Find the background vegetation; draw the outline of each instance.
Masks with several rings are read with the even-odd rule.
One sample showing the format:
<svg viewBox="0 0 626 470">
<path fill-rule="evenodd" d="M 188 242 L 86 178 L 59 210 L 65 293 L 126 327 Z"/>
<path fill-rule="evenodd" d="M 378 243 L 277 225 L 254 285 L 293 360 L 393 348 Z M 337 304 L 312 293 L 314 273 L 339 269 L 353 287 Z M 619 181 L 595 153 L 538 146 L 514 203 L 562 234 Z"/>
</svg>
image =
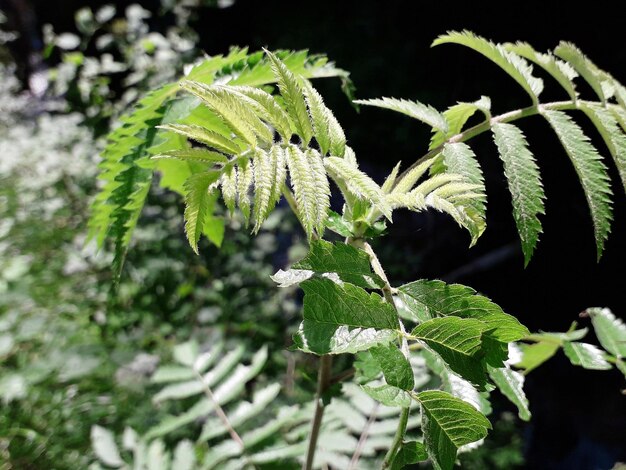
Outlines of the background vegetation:
<svg viewBox="0 0 626 470">
<path fill-rule="evenodd" d="M 97 252 L 85 240 L 88 204 L 95 191 L 96 162 L 104 134 L 115 124 L 115 118 L 141 93 L 180 74 L 185 66 L 203 54 L 225 53 L 231 45 L 322 51 L 351 73 L 359 97 L 404 96 L 443 106 L 480 95 L 487 85 L 495 102 L 512 109 L 522 100 L 490 64 L 462 51 L 428 50 L 432 38 L 446 30 L 468 28 L 499 41 L 527 39 L 539 48 L 553 47 L 558 39 L 570 39 L 623 82 L 626 73 L 626 51 L 614 46 L 620 40 L 619 15 L 566 11 L 545 4 L 540 12 L 527 3 L 518 10 L 460 7 L 443 14 L 434 9 L 412 14 L 403 2 L 317 2 L 297 11 L 281 2 L 163 2 L 108 6 L 98 2 L 2 2 L 0 90 L 0 411 L 0 468 L 85 468 L 95 460 L 89 436 L 94 423 L 120 435 L 127 425 L 142 435 L 169 414 L 179 413 L 188 403 L 151 401 L 163 387 L 149 379 L 159 365 L 171 363 L 176 347 L 195 339 L 200 345 L 224 341 L 225 352 L 242 343 L 253 353 L 269 342 L 269 360 L 254 388 L 278 379 L 295 400 L 311 397 L 314 390 L 313 365 L 286 349 L 292 339 L 284 324 L 297 325 L 298 300 L 290 291 L 276 290 L 268 275 L 303 255 L 302 236 L 291 218 L 278 212 L 254 240 L 239 228 L 240 220 L 226 221 L 220 249 L 207 243 L 195 257 L 183 237 L 180 199 L 156 188 L 141 221 L 116 298 L 111 298 L 110 252 Z M 616 275 L 625 261 L 626 212 L 623 203 L 615 204 L 615 225 L 602 262 L 596 263 L 583 195 L 572 172 L 556 159 L 540 159 L 548 198 L 545 232 L 534 260 L 525 271 L 517 243 L 506 190 L 496 158 L 485 158 L 489 195 L 488 230 L 477 246 L 467 252 L 467 238 L 450 220 L 437 214 L 401 215 L 391 242 L 379 250 L 394 283 L 425 277 L 463 282 L 486 294 L 532 329 L 565 330 L 584 308 L 594 305 L 608 306 L 623 318 L 622 276 Z M 618 391 L 624 385 L 618 373 L 602 374 L 574 369 L 559 355 L 526 381 L 534 422 L 522 426 L 504 400 L 495 402 L 495 431 L 482 449 L 463 458 L 469 468 L 609 468 L 617 460 L 626 460 L 621 436 L 626 435 L 626 406 Z M 318 85 L 372 175 L 416 155 L 415 143 L 426 141 L 425 131 L 402 117 L 371 112 L 358 116 L 333 80 Z M 561 157 L 557 142 L 548 140 L 540 125 L 529 124 L 529 140 L 545 139 L 542 148 Z M 477 142 L 476 154 L 492 152 L 486 139 Z M 190 437 L 193 431 L 182 429 L 167 444 Z"/>
</svg>

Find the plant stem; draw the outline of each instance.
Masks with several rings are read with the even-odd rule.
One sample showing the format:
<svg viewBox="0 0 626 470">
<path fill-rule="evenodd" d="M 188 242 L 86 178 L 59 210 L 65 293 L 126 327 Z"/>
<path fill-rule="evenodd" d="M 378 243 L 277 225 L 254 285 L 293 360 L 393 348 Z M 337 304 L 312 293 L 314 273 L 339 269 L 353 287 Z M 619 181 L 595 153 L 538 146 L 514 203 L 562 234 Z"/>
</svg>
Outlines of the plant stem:
<svg viewBox="0 0 626 470">
<path fill-rule="evenodd" d="M 398 453 L 399 449 L 402 444 L 403 440 L 405 434 L 408 421 L 409 413 L 409 408 L 403 408 L 400 417 L 398 427 L 395 434 L 390 448 L 385 456 L 381 469 L 389 468 L 393 462 L 397 453 Z"/>
<path fill-rule="evenodd" d="M 315 410 L 309 440 L 305 464 L 302 467 L 303 470 L 312 470 L 317 443 L 321 426 L 325 406 L 324 405 L 322 396 L 327 389 L 330 382 L 332 363 L 332 355 L 321 355 L 318 373 L 317 389 L 315 396 Z"/>
</svg>

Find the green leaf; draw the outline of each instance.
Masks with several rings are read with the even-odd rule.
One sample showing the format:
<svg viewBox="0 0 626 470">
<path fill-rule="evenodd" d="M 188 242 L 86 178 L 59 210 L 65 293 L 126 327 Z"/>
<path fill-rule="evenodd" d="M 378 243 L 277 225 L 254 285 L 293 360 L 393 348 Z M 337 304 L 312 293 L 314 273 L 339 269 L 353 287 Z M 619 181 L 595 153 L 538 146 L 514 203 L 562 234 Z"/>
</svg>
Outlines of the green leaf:
<svg viewBox="0 0 626 470">
<path fill-rule="evenodd" d="M 248 86 L 232 86 L 231 84 L 230 89 L 250 99 L 249 103 L 254 109 L 256 114 L 274 127 L 285 141 L 289 141 L 292 134 L 289 117 L 273 96 L 266 92 L 260 89 Z"/>
<path fill-rule="evenodd" d="M 501 68 L 523 87 L 535 104 L 539 95 L 543 89 L 543 81 L 532 75 L 533 69 L 525 60 L 516 54 L 505 49 L 502 45 L 493 43 L 468 31 L 456 32 L 453 31 L 439 37 L 433 42 L 432 46 L 448 43 L 454 43 L 468 47 L 483 55 Z"/>
<path fill-rule="evenodd" d="M 506 177 L 513 204 L 513 214 L 521 241 L 525 259 L 525 267 L 532 257 L 539 235 L 543 231 L 537 214 L 545 214 L 544 203 L 545 195 L 543 190 L 539 172 L 534 156 L 528 149 L 528 144 L 521 130 L 512 124 L 496 123 L 492 127 L 495 142 L 498 148 L 500 158 L 503 162 Z"/>
<path fill-rule="evenodd" d="M 445 392 L 437 391 L 426 391 L 419 393 L 416 397 L 422 407 L 423 420 L 422 429 L 424 433 L 424 442 L 435 469 L 448 470 L 453 468 L 458 448 L 484 438 L 491 427 L 490 422 L 479 412 L 475 408 L 461 400 Z"/>
<path fill-rule="evenodd" d="M 591 120 L 601 135 L 613 158 L 621 179 L 623 185 L 626 190 L 626 136 L 621 128 L 618 120 L 612 112 L 599 105 L 592 103 L 580 102 L 579 107 Z"/>
<path fill-rule="evenodd" d="M 563 345 L 563 351 L 573 365 L 577 365 L 586 369 L 599 370 L 607 370 L 612 368 L 611 364 L 606 361 L 604 352 L 592 344 L 577 342 L 565 342 Z"/>
<path fill-rule="evenodd" d="M 124 462 L 121 457 L 117 446 L 115 443 L 113 435 L 110 431 L 97 425 L 91 426 L 91 441 L 93 450 L 99 460 L 104 464 L 110 467 L 118 468 L 123 466 Z"/>
<path fill-rule="evenodd" d="M 485 371 L 481 361 L 482 334 L 488 326 L 481 321 L 469 318 L 465 319 L 456 317 L 445 317 L 432 319 L 420 324 L 411 332 L 411 336 L 425 343 L 442 357 L 452 370 L 456 372 L 465 379 L 481 387 L 486 383 Z"/>
<path fill-rule="evenodd" d="M 384 375 L 387 384 L 408 391 L 412 391 L 415 385 L 414 380 L 413 371 L 409 362 L 397 346 L 396 345 L 378 346 L 371 349 L 371 353 L 377 361 Z"/>
<path fill-rule="evenodd" d="M 258 233 L 263 223 L 273 208 L 276 202 L 275 195 L 275 188 L 277 175 L 277 171 L 281 172 L 284 170 L 279 170 L 276 165 L 279 161 L 276 157 L 276 153 L 282 153 L 282 149 L 274 150 L 274 156 L 267 152 L 261 149 L 255 149 L 254 155 L 254 209 L 253 216 L 255 220 L 254 232 Z M 280 185 L 284 183 L 281 180 Z"/>
<path fill-rule="evenodd" d="M 496 368 L 488 366 L 489 375 L 500 391 L 505 396 L 518 408 L 518 416 L 525 421 L 529 421 L 531 417 L 528 400 L 523 390 L 524 380 L 524 376 L 508 367 Z"/>
<path fill-rule="evenodd" d="M 361 105 L 372 106 L 392 110 L 401 113 L 425 123 L 437 130 L 441 131 L 445 133 L 448 131 L 448 124 L 445 117 L 438 111 L 430 105 L 426 105 L 418 101 L 413 101 L 402 99 L 384 97 L 380 99 L 356 100 L 353 102 Z"/>
<path fill-rule="evenodd" d="M 212 203 L 214 200 L 208 188 L 219 179 L 219 172 L 206 172 L 193 175 L 189 178 L 185 184 L 186 193 L 185 200 L 185 231 L 189 242 L 193 250 L 198 254 L 198 249 L 197 244 L 205 225 L 206 219 L 211 215 Z"/>
<path fill-rule="evenodd" d="M 348 283 L 338 284 L 327 278 L 315 278 L 303 282 L 301 286 L 305 294 L 304 301 L 303 319 L 337 326 L 344 325 L 353 327 L 387 329 L 399 329 L 399 323 L 394 308 L 379 295 L 375 293 L 368 293 L 363 289 Z"/>
<path fill-rule="evenodd" d="M 347 353 L 352 354 L 369 349 L 380 344 L 388 344 L 397 338 L 397 332 L 391 329 L 357 328 L 345 326 L 337 326 L 304 320 L 295 334 L 293 339 L 296 347 L 305 352 L 319 354 L 340 354 Z"/>
<path fill-rule="evenodd" d="M 194 470 L 196 467 L 196 460 L 195 451 L 192 443 L 188 440 L 182 440 L 177 445 L 174 451 L 174 455 L 171 467 L 172 470 Z"/>
<path fill-rule="evenodd" d="M 370 203 L 389 219 L 391 218 L 391 209 L 386 201 L 384 192 L 370 177 L 351 164 L 346 159 L 338 157 L 326 157 L 324 162 L 329 174 L 339 185 L 347 188 L 353 195 Z"/>
<path fill-rule="evenodd" d="M 400 470 L 409 465 L 424 461 L 428 459 L 428 454 L 423 443 L 415 441 L 408 441 L 403 443 L 400 449 L 396 455 L 391 466 L 391 470 Z"/>
<path fill-rule="evenodd" d="M 345 150 L 346 140 L 344 132 L 332 112 L 326 107 L 320 94 L 312 86 L 309 81 L 303 81 L 304 91 L 315 133 L 315 137 L 320 147 L 321 153 L 324 155 L 328 152 L 335 156 L 343 157 Z"/>
<path fill-rule="evenodd" d="M 207 164 L 222 163 L 228 162 L 228 158 L 224 154 L 197 148 L 188 148 L 190 149 L 168 151 L 169 152 L 152 156 L 151 159 L 161 159 L 165 158 L 170 159 L 175 159 L 183 161 L 203 163 Z"/>
<path fill-rule="evenodd" d="M 266 50 L 265 51 L 271 63 L 271 67 L 274 74 L 289 115 L 295 127 L 296 132 L 303 140 L 306 146 L 313 136 L 313 132 L 302 90 L 298 79 L 275 54 Z"/>
<path fill-rule="evenodd" d="M 175 124 L 167 124 L 158 127 L 163 130 L 173 132 L 200 143 L 204 144 L 217 150 L 229 154 L 238 154 L 242 149 L 237 140 L 228 138 L 217 132 L 197 125 Z"/>
<path fill-rule="evenodd" d="M 586 311 L 591 317 L 592 323 L 596 334 L 600 343 L 605 350 L 620 358 L 626 358 L 626 325 L 622 320 L 618 318 L 607 308 L 591 308 Z"/>
<path fill-rule="evenodd" d="M 342 242 L 331 243 L 323 240 L 315 240 L 310 243 L 310 248 L 308 254 L 301 260 L 292 266 L 296 269 L 309 270 L 319 274 L 328 273 L 337 273 L 342 280 L 366 289 L 379 287 L 382 286 L 382 280 L 376 274 L 372 273 L 369 255 L 364 251 Z"/>
<path fill-rule="evenodd" d="M 488 400 L 488 394 L 485 392 L 480 392 L 468 381 L 462 378 L 451 370 L 448 366 L 438 354 L 428 349 L 425 349 L 420 352 L 426 363 L 427 367 L 434 373 L 440 377 L 442 384 L 441 386 L 442 390 L 470 404 L 479 411 L 485 415 L 491 414 L 492 410 L 491 405 Z"/>
<path fill-rule="evenodd" d="M 323 236 L 328 216 L 328 211 L 330 207 L 330 187 L 324 164 L 322 157 L 318 151 L 313 149 L 307 149 L 306 154 L 309 170 L 313 180 L 313 184 L 312 188 L 315 194 L 316 213 L 315 226 L 317 234 L 321 237 Z"/>
<path fill-rule="evenodd" d="M 237 203 L 247 226 L 250 216 L 250 208 L 251 204 L 250 200 L 249 193 L 254 181 L 254 175 L 253 164 L 248 160 L 246 159 L 239 162 L 237 173 L 236 191 L 237 193 Z"/>
<path fill-rule="evenodd" d="M 559 350 L 560 346 L 558 343 L 550 342 L 541 342 L 531 345 L 522 345 L 522 360 L 513 365 L 516 367 L 524 370 L 524 374 L 527 374 L 542 364 L 553 356 Z"/>
<path fill-rule="evenodd" d="M 505 343 L 518 340 L 529 334 L 527 328 L 520 324 L 517 319 L 503 312 L 501 308 L 486 297 L 476 294 L 476 291 L 469 287 L 457 284 L 447 284 L 441 281 L 418 280 L 400 287 L 401 296 L 407 308 L 411 309 L 416 317 L 422 321 L 442 316 L 454 316 L 462 318 L 472 318 L 487 323 L 487 334 L 496 340 Z"/>
<path fill-rule="evenodd" d="M 296 202 L 297 215 L 308 237 L 311 238 L 315 228 L 319 226 L 320 212 L 320 207 L 326 205 L 328 200 L 327 196 L 321 193 L 316 186 L 318 175 L 312 171 L 310 164 L 309 157 L 298 147 L 294 145 L 290 145 L 286 150 L 287 154 L 287 164 L 289 171 L 291 184 Z"/>
<path fill-rule="evenodd" d="M 603 80 L 602 73 L 576 46 L 569 42 L 561 41 L 554 51 L 556 55 L 570 64 L 591 87 L 603 103 L 608 97 L 605 93 L 602 83 Z"/>
<path fill-rule="evenodd" d="M 442 145 L 449 138 L 460 133 L 465 125 L 468 119 L 474 115 L 476 111 L 481 111 L 488 119 L 490 116 L 491 103 L 489 98 L 485 96 L 481 96 L 479 100 L 471 103 L 465 102 L 460 102 L 448 108 L 443 114 L 449 125 L 447 132 L 437 131 L 432 136 L 429 146 L 430 151 Z"/>
<path fill-rule="evenodd" d="M 573 81 L 578 75 L 574 69 L 567 63 L 559 60 L 549 53 L 546 54 L 538 52 L 529 44 L 524 42 L 518 42 L 514 44 L 505 44 L 504 47 L 508 50 L 517 54 L 532 62 L 542 68 L 554 78 L 566 91 L 573 101 L 577 101 L 577 93 Z"/>
<path fill-rule="evenodd" d="M 375 387 L 364 385 L 361 388 L 372 398 L 377 401 L 386 406 L 406 408 L 410 406 L 411 402 L 411 397 L 408 392 L 400 388 L 389 385 L 384 385 Z"/>
<path fill-rule="evenodd" d="M 479 195 L 484 196 L 485 192 L 484 185 L 484 179 L 481 168 L 472 149 L 466 143 L 449 143 L 444 145 L 440 159 L 434 163 L 431 169 L 431 175 L 435 175 L 443 173 L 448 173 L 463 176 L 466 182 L 477 186 L 478 189 L 473 190 Z M 485 230 L 485 222 L 486 210 L 485 197 L 479 197 L 472 200 L 466 204 L 466 215 L 469 220 L 461 225 L 466 226 L 472 237 L 472 246 Z"/>
<path fill-rule="evenodd" d="M 601 157 L 582 130 L 568 115 L 560 111 L 543 111 L 542 113 L 553 128 L 572 162 L 583 187 L 593 221 L 597 250 L 597 257 L 600 258 L 604 247 L 604 243 L 608 236 L 612 219 L 610 179 Z"/>
</svg>

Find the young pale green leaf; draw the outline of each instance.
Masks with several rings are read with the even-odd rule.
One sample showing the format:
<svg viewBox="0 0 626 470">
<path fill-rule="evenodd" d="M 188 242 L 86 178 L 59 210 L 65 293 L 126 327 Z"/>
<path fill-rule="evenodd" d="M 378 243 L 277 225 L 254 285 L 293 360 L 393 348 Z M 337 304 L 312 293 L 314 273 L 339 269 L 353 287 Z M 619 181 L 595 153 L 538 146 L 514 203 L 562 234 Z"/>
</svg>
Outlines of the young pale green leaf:
<svg viewBox="0 0 626 470">
<path fill-rule="evenodd" d="M 303 315 L 305 320 L 336 326 L 347 326 L 352 327 L 386 329 L 399 329 L 399 323 L 394 308 L 379 295 L 375 293 L 370 294 L 363 289 L 348 283 L 338 284 L 327 278 L 314 278 L 303 282 L 301 286 L 305 294 L 304 301 Z"/>
<path fill-rule="evenodd" d="M 403 390 L 412 391 L 415 385 L 413 371 L 408 360 L 397 346 L 396 345 L 378 346 L 371 349 L 371 353 L 377 361 L 388 385 L 397 387 Z"/>
<path fill-rule="evenodd" d="M 458 448 L 485 438 L 491 426 L 490 422 L 479 412 L 475 408 L 461 400 L 445 392 L 437 391 L 424 391 L 415 396 L 422 406 L 424 442 L 435 469 L 440 470 L 451 470 L 454 465 Z"/>
<path fill-rule="evenodd" d="M 258 88 L 247 86 L 229 86 L 230 89 L 250 99 L 257 115 L 270 124 L 278 131 L 284 141 L 288 142 L 292 134 L 290 121 L 288 115 L 278 103 L 272 95 Z"/>
<path fill-rule="evenodd" d="M 452 316 L 463 318 L 473 318 L 487 324 L 487 335 L 500 342 L 506 343 L 518 340 L 529 334 L 527 328 L 520 324 L 518 320 L 502 311 L 502 309 L 486 297 L 476 294 L 476 291 L 469 287 L 457 284 L 447 284 L 441 281 L 418 280 L 400 287 L 400 292 L 403 297 L 403 301 L 407 308 L 412 310 L 415 317 L 423 321 L 441 316 L 443 317 Z"/>
<path fill-rule="evenodd" d="M 184 214 L 185 222 L 185 231 L 189 242 L 194 251 L 198 254 L 198 241 L 203 231 L 206 219 L 210 216 L 212 196 L 209 189 L 211 185 L 217 181 L 219 177 L 219 172 L 205 172 L 192 175 L 185 184 L 186 193 L 185 200 L 185 210 Z"/>
<path fill-rule="evenodd" d="M 390 193 L 395 185 L 396 179 L 398 175 L 401 164 L 401 162 L 398 162 L 389 175 L 385 180 L 381 188 L 384 193 Z"/>
<path fill-rule="evenodd" d="M 586 102 L 580 102 L 579 107 L 591 120 L 601 135 L 613 158 L 621 179 L 623 185 L 626 190 L 626 135 L 620 127 L 619 122 L 614 113 L 597 104 Z"/>
<path fill-rule="evenodd" d="M 334 115 L 325 105 L 321 96 L 313 87 L 309 81 L 304 81 L 303 86 L 315 134 L 315 137 L 320 147 L 321 152 L 324 156 L 328 151 L 332 155 L 342 157 L 345 151 L 346 141 L 344 132 Z"/>
<path fill-rule="evenodd" d="M 518 416 L 525 421 L 529 421 L 531 417 L 528 400 L 523 390 L 524 380 L 524 375 L 511 369 L 508 367 L 496 368 L 488 366 L 489 375 L 502 394 L 510 400 L 518 409 Z"/>
<path fill-rule="evenodd" d="M 182 440 L 177 445 L 174 451 L 171 470 L 194 470 L 196 467 L 196 459 L 194 447 L 191 441 L 187 440 Z"/>
<path fill-rule="evenodd" d="M 273 207 L 269 207 L 272 201 L 273 191 L 276 174 L 276 168 L 273 166 L 275 161 L 268 152 L 257 148 L 254 154 L 254 205 L 253 216 L 255 223 L 253 231 L 256 233 L 260 230 L 262 224 Z"/>
<path fill-rule="evenodd" d="M 573 164 L 583 188 L 592 217 L 596 242 L 598 260 L 601 256 L 604 248 L 604 244 L 609 235 L 612 216 L 610 179 L 601 157 L 582 130 L 568 115 L 560 111 L 544 111 L 543 114 L 554 130 Z"/>
<path fill-rule="evenodd" d="M 526 266 L 532 257 L 539 235 L 542 229 L 538 214 L 545 214 L 544 203 L 545 196 L 540 177 L 539 170 L 534 157 L 528 149 L 528 144 L 521 130 L 512 124 L 497 123 L 492 126 L 494 140 L 498 148 L 499 155 L 504 165 L 504 169 L 513 203 L 513 214 L 520 237 Z"/>
<path fill-rule="evenodd" d="M 353 354 L 370 349 L 381 344 L 388 344 L 397 338 L 397 332 L 390 329 L 358 328 L 321 323 L 314 321 L 304 320 L 293 338 L 295 346 L 303 352 L 318 354 Z"/>
<path fill-rule="evenodd" d="M 249 193 L 254 181 L 254 172 L 253 163 L 249 160 L 246 159 L 239 162 L 237 173 L 236 189 L 238 206 L 245 219 L 246 225 L 250 217 L 250 209 L 251 205 Z"/>
<path fill-rule="evenodd" d="M 570 331 L 564 332 L 546 332 L 534 333 L 527 336 L 528 339 L 534 341 L 549 341 L 556 342 L 561 345 L 565 341 L 576 341 L 581 339 L 585 337 L 588 332 L 588 328 L 583 328 L 577 330 L 573 327 Z"/>
<path fill-rule="evenodd" d="M 408 441 L 403 443 L 400 449 L 396 455 L 391 466 L 391 470 L 403 470 L 406 466 L 420 462 L 428 459 L 428 454 L 423 443 L 416 441 Z"/>
<path fill-rule="evenodd" d="M 385 406 L 406 408 L 411 405 L 411 396 L 407 391 L 397 387 L 389 385 L 384 385 L 376 387 L 364 385 L 361 388 L 372 398 Z"/>
<path fill-rule="evenodd" d="M 566 62 L 557 59 L 550 53 L 546 54 L 538 52 L 529 44 L 524 42 L 518 42 L 514 44 L 505 44 L 504 47 L 508 50 L 532 62 L 542 68 L 554 78 L 566 91 L 572 100 L 577 101 L 577 93 L 573 81 L 578 75 L 574 69 Z"/>
<path fill-rule="evenodd" d="M 347 244 L 339 242 L 333 244 L 323 240 L 316 240 L 311 242 L 309 253 L 301 260 L 293 265 L 293 269 L 309 270 L 319 274 L 328 273 L 337 273 L 342 280 L 364 288 L 378 287 L 382 286 L 382 281 L 376 274 L 372 273 L 369 255 L 364 251 Z"/>
<path fill-rule="evenodd" d="M 468 31 L 457 32 L 453 31 L 439 37 L 431 44 L 434 46 L 447 43 L 454 43 L 468 47 L 483 55 L 501 68 L 523 87 L 535 104 L 539 95 L 543 89 L 543 81 L 532 75 L 533 69 L 523 58 L 514 53 L 507 50 L 501 45 L 493 43 Z"/>
<path fill-rule="evenodd" d="M 429 146 L 430 151 L 444 144 L 445 141 L 451 137 L 460 133 L 465 125 L 468 119 L 474 115 L 476 111 L 481 111 L 488 119 L 491 115 L 490 111 L 491 105 L 491 100 L 486 96 L 481 96 L 480 99 L 474 102 L 460 102 L 448 108 L 443 114 L 449 125 L 448 132 L 436 131 L 432 137 Z"/>
<path fill-rule="evenodd" d="M 151 157 L 153 159 L 160 159 L 164 158 L 182 160 L 180 161 L 195 162 L 209 164 L 219 163 L 223 164 L 228 162 L 228 158 L 224 154 L 197 148 L 191 148 L 187 149 L 170 151 L 166 153 L 156 155 Z"/>
<path fill-rule="evenodd" d="M 603 103 L 610 97 L 606 95 L 603 85 L 603 73 L 572 43 L 561 41 L 555 50 L 555 54 L 572 66 L 591 87 Z"/>
<path fill-rule="evenodd" d="M 479 186 L 480 190 L 475 191 L 481 194 L 485 194 L 484 183 L 484 179 L 481 168 L 474 153 L 470 147 L 463 143 L 449 143 L 444 146 L 442 153 L 442 169 L 437 169 L 433 166 L 431 170 L 431 174 L 438 174 L 444 172 L 464 176 L 467 182 Z M 471 205 L 480 215 L 484 220 L 486 208 L 484 201 L 479 199 Z"/>
<path fill-rule="evenodd" d="M 117 468 L 121 467 L 125 464 L 121 457 L 113 435 L 110 431 L 95 424 L 91 429 L 91 439 L 92 447 L 97 458 L 104 464 L 110 467 Z"/>
<path fill-rule="evenodd" d="M 257 117 L 247 102 L 240 97 L 237 93 L 232 91 L 227 87 L 215 85 L 207 85 L 197 82 L 183 80 L 181 83 L 182 88 L 198 97 L 213 111 L 220 116 L 232 131 L 236 135 L 253 147 L 257 145 L 257 137 L 266 142 L 271 143 L 273 140 L 273 134 L 269 128 Z"/>
<path fill-rule="evenodd" d="M 522 345 L 522 358 L 518 363 L 513 364 L 516 368 L 523 369 L 525 375 L 542 364 L 553 356 L 558 351 L 560 347 L 559 343 L 543 341 L 530 345 Z"/>
<path fill-rule="evenodd" d="M 236 203 L 237 191 L 237 168 L 233 166 L 228 166 L 222 173 L 220 177 L 220 184 L 222 196 L 225 204 L 231 215 L 234 213 Z"/>
<path fill-rule="evenodd" d="M 318 188 L 315 187 L 316 181 L 316 177 L 311 170 L 308 157 L 300 148 L 294 145 L 290 145 L 286 150 L 287 156 L 286 160 L 289 171 L 291 184 L 294 194 L 296 202 L 297 215 L 301 222 L 308 237 L 311 238 L 319 219 Z"/>
<path fill-rule="evenodd" d="M 438 157 L 431 157 L 409 169 L 405 176 L 396 182 L 391 189 L 391 194 L 402 194 L 410 191 L 421 177 L 438 161 Z M 441 167 L 443 172 L 446 168 Z"/>
<path fill-rule="evenodd" d="M 600 343 L 604 349 L 619 358 L 626 358 L 626 325 L 622 320 L 618 318 L 607 308 L 591 308 L 586 310 L 591 318 L 594 329 Z"/>
<path fill-rule="evenodd" d="M 618 358 L 615 363 L 617 369 L 623 373 L 626 378 L 626 361 L 622 360 Z"/>
<path fill-rule="evenodd" d="M 341 185 L 346 187 L 352 194 L 358 198 L 368 201 L 390 220 L 391 218 L 391 209 L 387 203 L 382 189 L 367 175 L 351 164 L 343 158 L 337 157 L 326 157 L 324 162 L 330 176 Z"/>
<path fill-rule="evenodd" d="M 573 365 L 577 365 L 586 369 L 597 370 L 607 370 L 612 368 L 611 364 L 606 361 L 604 352 L 592 344 L 577 342 L 565 342 L 563 345 L 563 351 Z"/>
<path fill-rule="evenodd" d="M 283 99 L 290 117 L 297 133 L 302 139 L 306 146 L 313 136 L 313 131 L 299 80 L 276 55 L 269 51 L 264 50 L 271 63 L 271 67 L 274 74 Z"/>
<path fill-rule="evenodd" d="M 197 142 L 202 143 L 219 151 L 229 154 L 238 154 L 242 149 L 237 140 L 228 138 L 218 133 L 197 125 L 171 124 L 166 124 L 168 125 L 159 126 L 160 129 L 173 132 L 193 140 Z"/>
<path fill-rule="evenodd" d="M 380 99 L 356 100 L 353 102 L 361 105 L 372 106 L 392 110 L 401 113 L 425 123 L 437 130 L 448 133 L 448 124 L 446 118 L 438 111 L 430 105 L 426 105 L 417 101 L 413 101 L 402 99 L 384 97 Z"/>
<path fill-rule="evenodd" d="M 315 193 L 316 214 L 315 225 L 315 230 L 320 237 L 323 236 L 328 216 L 328 211 L 330 207 L 330 187 L 323 160 L 319 152 L 313 149 L 306 150 L 306 157 L 308 162 L 309 170 L 313 180 L 313 189 Z"/>
<path fill-rule="evenodd" d="M 480 387 L 484 387 L 486 383 L 486 375 L 481 360 L 482 333 L 487 329 L 487 325 L 481 321 L 470 318 L 447 317 L 443 318 L 435 318 L 422 323 L 411 332 L 411 336 L 425 343 L 433 350 L 438 353 L 450 368 L 465 379 Z"/>
</svg>

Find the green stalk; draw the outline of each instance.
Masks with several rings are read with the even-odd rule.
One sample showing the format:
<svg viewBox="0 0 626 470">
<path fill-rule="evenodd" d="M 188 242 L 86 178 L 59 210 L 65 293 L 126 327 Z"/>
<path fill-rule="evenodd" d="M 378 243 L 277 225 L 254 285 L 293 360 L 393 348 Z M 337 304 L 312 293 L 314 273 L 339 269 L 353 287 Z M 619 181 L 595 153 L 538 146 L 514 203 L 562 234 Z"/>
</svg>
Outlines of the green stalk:
<svg viewBox="0 0 626 470">
<path fill-rule="evenodd" d="M 305 462 L 302 468 L 304 470 L 312 470 L 320 430 L 325 406 L 324 405 L 322 397 L 329 385 L 331 376 L 332 360 L 332 355 L 321 355 L 318 373 L 317 389 L 315 396 L 315 409 Z"/>
<path fill-rule="evenodd" d="M 401 412 L 398 427 L 395 434 L 390 448 L 385 456 L 381 469 L 386 469 L 390 467 L 402 444 L 403 440 L 405 434 L 408 421 L 409 413 L 409 408 L 403 408 Z"/>
</svg>

